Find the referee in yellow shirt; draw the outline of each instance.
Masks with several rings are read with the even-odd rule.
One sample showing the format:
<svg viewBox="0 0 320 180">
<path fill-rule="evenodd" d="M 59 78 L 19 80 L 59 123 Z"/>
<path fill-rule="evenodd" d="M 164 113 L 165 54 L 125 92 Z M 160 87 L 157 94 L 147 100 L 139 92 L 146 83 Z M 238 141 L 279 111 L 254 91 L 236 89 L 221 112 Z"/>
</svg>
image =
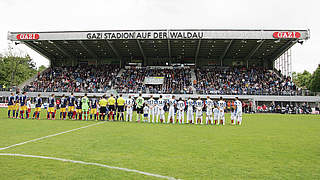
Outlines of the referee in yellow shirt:
<svg viewBox="0 0 320 180">
<path fill-rule="evenodd" d="M 105 119 L 106 109 L 106 105 L 107 107 L 108 101 L 106 100 L 106 96 L 104 95 L 99 101 L 100 110 L 100 114 L 99 119 L 104 121 Z"/>
<path fill-rule="evenodd" d="M 108 99 L 108 109 L 109 107 L 108 119 L 111 120 L 111 119 L 114 120 L 115 109 L 115 105 L 116 101 L 114 97 L 113 98 L 113 94 L 111 94 L 111 95 Z"/>
<path fill-rule="evenodd" d="M 117 100 L 117 105 L 118 107 L 117 111 L 118 109 L 117 116 L 117 120 L 119 120 L 119 116 L 121 113 L 120 119 L 121 117 L 121 121 L 124 121 L 124 107 L 125 101 L 123 97 L 122 98 L 122 94 L 120 94 L 118 99 Z"/>
</svg>

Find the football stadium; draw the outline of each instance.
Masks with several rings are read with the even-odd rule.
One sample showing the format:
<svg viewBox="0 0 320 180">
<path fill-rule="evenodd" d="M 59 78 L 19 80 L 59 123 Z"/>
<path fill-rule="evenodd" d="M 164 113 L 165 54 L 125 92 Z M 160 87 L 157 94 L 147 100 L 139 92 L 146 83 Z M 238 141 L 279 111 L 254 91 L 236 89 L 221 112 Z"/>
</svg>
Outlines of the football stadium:
<svg viewBox="0 0 320 180">
<path fill-rule="evenodd" d="M 7 38 L 15 44 L 23 44 L 50 60 L 50 66 L 11 91 L 0 91 L 2 102 L 0 125 L 3 129 L 0 133 L 0 159 L 1 179 L 320 179 L 319 135 L 320 125 L 319 106 L 320 96 L 299 87 L 292 81 L 292 46 L 300 46 L 310 39 L 310 29 L 156 29 L 154 30 L 106 30 L 82 31 L 8 32 Z"/>
</svg>

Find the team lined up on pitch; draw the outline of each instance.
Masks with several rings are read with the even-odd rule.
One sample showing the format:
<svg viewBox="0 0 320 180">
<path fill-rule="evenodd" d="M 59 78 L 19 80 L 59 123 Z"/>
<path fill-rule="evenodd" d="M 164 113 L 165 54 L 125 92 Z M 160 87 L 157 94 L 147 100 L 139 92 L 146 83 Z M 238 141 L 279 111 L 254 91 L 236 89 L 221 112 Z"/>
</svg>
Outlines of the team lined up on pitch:
<svg viewBox="0 0 320 180">
<path fill-rule="evenodd" d="M 146 100 L 143 98 L 141 93 L 135 100 L 131 95 L 128 99 L 124 99 L 121 94 L 117 99 L 112 95 L 108 98 L 104 95 L 99 99 L 96 97 L 88 98 L 86 93 L 83 97 L 76 98 L 73 93 L 68 97 L 62 96 L 58 105 L 56 101 L 54 93 L 49 97 L 47 111 L 47 119 L 55 119 L 58 108 L 60 112 L 60 119 L 87 120 L 116 121 L 125 121 L 132 122 L 133 111 L 135 107 L 137 113 L 136 122 L 163 123 L 177 123 L 182 124 L 186 123 L 199 124 L 204 124 L 203 119 L 203 110 L 205 110 L 205 124 L 225 125 L 225 115 L 226 103 L 220 96 L 220 100 L 216 102 L 212 100 L 208 96 L 206 100 L 201 100 L 200 96 L 195 102 L 190 98 L 186 100 L 182 100 L 182 98 L 176 101 L 175 96 L 168 100 L 163 99 L 161 94 L 159 99 L 154 99 L 152 95 Z M 24 113 L 26 113 L 26 118 L 29 119 L 31 111 L 31 99 L 27 97 L 26 92 L 22 92 L 21 96 L 18 92 L 15 96 L 13 92 L 8 99 L 8 118 L 24 118 Z M 242 102 L 236 97 L 231 108 L 231 124 L 236 124 L 241 125 L 242 121 Z M 34 99 L 35 109 L 32 118 L 35 119 L 40 119 L 41 108 L 43 105 L 43 101 L 40 94 Z M 168 110 L 168 115 L 166 119 L 165 115 L 165 110 L 166 106 Z M 185 122 L 185 113 L 186 112 L 187 118 Z"/>
</svg>

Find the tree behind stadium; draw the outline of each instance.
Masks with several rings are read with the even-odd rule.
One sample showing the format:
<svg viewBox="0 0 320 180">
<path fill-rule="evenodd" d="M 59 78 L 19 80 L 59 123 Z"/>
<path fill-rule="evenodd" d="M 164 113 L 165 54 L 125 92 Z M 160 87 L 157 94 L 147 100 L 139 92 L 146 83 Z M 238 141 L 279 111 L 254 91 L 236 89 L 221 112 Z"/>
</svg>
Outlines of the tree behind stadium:
<svg viewBox="0 0 320 180">
<path fill-rule="evenodd" d="M 298 87 L 301 87 L 312 91 L 313 92 L 320 92 L 320 64 L 319 64 L 317 69 L 313 72 L 313 74 L 305 70 L 304 71 L 303 73 L 299 73 L 293 72 L 293 80 Z"/>
<path fill-rule="evenodd" d="M 11 53 L 7 53 L 9 54 L 1 57 L 0 58 L 0 85 L 4 86 L 5 87 L 11 87 L 16 86 L 20 84 L 36 74 L 37 72 L 35 65 L 35 64 L 29 55 L 20 56 L 14 55 Z"/>
<path fill-rule="evenodd" d="M 311 78 L 310 83 L 310 90 L 314 92 L 320 92 L 320 64 L 319 64 L 317 69 L 314 72 Z"/>
</svg>

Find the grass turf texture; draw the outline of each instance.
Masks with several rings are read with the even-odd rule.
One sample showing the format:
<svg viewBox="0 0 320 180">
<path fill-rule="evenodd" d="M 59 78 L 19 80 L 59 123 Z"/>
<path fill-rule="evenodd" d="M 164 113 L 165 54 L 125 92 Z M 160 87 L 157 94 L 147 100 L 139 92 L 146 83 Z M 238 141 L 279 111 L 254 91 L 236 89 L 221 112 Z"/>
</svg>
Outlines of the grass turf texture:
<svg viewBox="0 0 320 180">
<path fill-rule="evenodd" d="M 226 116 L 227 126 L 150 124 L 146 123 L 108 122 L 77 131 L 49 138 L 0 151 L 0 153 L 12 153 L 36 155 L 99 163 L 114 166 L 129 168 L 151 173 L 185 179 L 320 179 L 320 116 L 312 115 L 244 114 L 242 126 L 230 126 L 230 115 Z M 150 176 L 93 166 L 51 160 L 21 157 L 0 156 L 0 165 L 1 179 L 156 179 Z M 96 123 L 92 121 L 52 120 L 14 120 L 6 118 L 6 109 L 1 108 L 0 113 L 0 147 L 3 147 L 36 138 Z M 42 112 L 43 118 L 46 113 Z"/>
</svg>

